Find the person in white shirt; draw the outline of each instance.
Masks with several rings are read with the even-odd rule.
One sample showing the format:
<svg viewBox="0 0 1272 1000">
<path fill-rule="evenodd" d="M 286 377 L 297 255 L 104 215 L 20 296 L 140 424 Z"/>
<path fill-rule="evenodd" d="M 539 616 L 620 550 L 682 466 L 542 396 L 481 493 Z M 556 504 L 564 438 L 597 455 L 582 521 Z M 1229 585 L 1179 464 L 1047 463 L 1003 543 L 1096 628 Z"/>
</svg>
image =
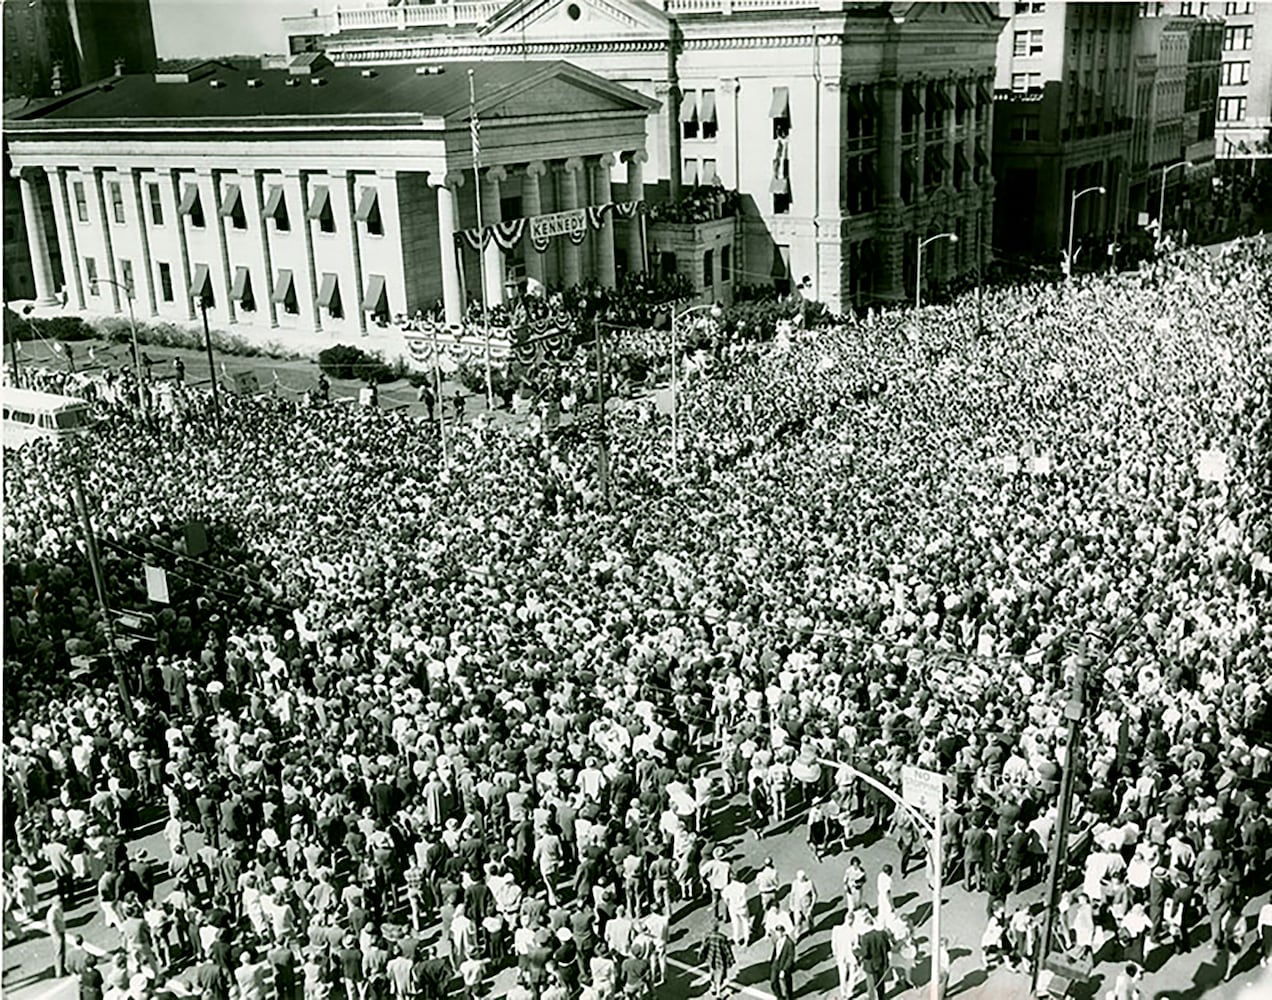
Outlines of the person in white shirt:
<svg viewBox="0 0 1272 1000">
<path fill-rule="evenodd" d="M 851 909 L 845 913 L 843 921 L 833 927 L 831 935 L 831 948 L 839 976 L 840 998 L 851 998 L 855 990 L 859 969 L 855 952 L 858 942 L 858 936 L 854 921 L 854 914 Z"/>
<path fill-rule="evenodd" d="M 739 948 L 744 947 L 749 943 L 751 922 L 747 886 L 734 875 L 722 890 L 722 898 L 729 916 L 731 936 L 734 946 Z"/>
<path fill-rule="evenodd" d="M 885 864 L 877 877 L 876 883 L 877 891 L 877 922 L 879 926 L 887 927 L 892 924 L 894 914 L 892 896 L 893 881 L 891 864 Z"/>
</svg>

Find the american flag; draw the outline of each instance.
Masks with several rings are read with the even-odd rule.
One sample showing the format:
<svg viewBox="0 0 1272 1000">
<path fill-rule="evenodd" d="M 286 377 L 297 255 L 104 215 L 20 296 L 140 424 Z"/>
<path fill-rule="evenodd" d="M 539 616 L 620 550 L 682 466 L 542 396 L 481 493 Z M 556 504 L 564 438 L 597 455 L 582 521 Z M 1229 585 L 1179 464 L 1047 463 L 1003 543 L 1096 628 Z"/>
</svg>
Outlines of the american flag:
<svg viewBox="0 0 1272 1000">
<path fill-rule="evenodd" d="M 469 69 L 468 74 L 470 97 L 470 134 L 472 155 L 475 167 L 480 165 L 480 124 L 476 109 L 474 75 L 474 71 Z"/>
</svg>

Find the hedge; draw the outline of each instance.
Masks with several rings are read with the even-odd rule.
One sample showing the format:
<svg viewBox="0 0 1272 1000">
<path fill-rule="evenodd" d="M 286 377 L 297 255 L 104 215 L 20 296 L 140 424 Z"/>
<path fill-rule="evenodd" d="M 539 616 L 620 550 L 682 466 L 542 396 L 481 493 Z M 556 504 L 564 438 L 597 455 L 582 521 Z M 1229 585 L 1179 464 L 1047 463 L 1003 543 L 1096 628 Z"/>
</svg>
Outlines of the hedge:
<svg viewBox="0 0 1272 1000">
<path fill-rule="evenodd" d="M 335 379 L 352 380 L 376 384 L 382 384 L 395 381 L 398 377 L 390 366 L 379 357 L 354 346 L 341 344 L 324 349 L 318 354 L 318 363 L 321 370 L 329 377 Z"/>
</svg>

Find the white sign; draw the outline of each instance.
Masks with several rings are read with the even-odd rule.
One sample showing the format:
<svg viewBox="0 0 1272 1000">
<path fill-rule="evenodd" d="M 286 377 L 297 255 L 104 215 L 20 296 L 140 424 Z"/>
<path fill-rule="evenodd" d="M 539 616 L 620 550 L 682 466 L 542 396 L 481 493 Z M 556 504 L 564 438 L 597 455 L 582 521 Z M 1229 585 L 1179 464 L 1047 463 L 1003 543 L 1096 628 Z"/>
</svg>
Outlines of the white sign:
<svg viewBox="0 0 1272 1000">
<path fill-rule="evenodd" d="M 1052 467 L 1051 457 L 1048 455 L 1038 455 L 1032 461 L 1031 466 L 1031 470 L 1034 475 L 1046 475 L 1050 474 Z"/>
<path fill-rule="evenodd" d="M 1222 482 L 1227 476 L 1227 456 L 1223 451 L 1215 450 L 1206 450 L 1198 453 L 1197 462 L 1199 475 L 1203 480 L 1213 482 Z"/>
<path fill-rule="evenodd" d="M 902 765 L 902 797 L 904 802 L 925 816 L 935 821 L 941 810 L 943 791 L 943 777 L 938 773 L 909 765 Z"/>
</svg>

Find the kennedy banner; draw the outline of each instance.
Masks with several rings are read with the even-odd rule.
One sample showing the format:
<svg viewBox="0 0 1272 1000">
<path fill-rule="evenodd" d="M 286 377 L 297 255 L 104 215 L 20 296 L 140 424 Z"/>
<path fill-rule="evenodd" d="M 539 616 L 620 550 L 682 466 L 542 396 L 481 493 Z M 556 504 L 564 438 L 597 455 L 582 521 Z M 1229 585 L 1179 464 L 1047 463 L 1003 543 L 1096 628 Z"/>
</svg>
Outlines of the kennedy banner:
<svg viewBox="0 0 1272 1000">
<path fill-rule="evenodd" d="M 458 231 L 455 236 L 457 241 L 476 250 L 484 249 L 492 239 L 503 251 L 511 251 L 527 234 L 536 252 L 545 252 L 554 238 L 565 237 L 575 245 L 581 245 L 589 229 L 598 230 L 603 227 L 607 216 L 611 215 L 623 219 L 632 219 L 644 207 L 642 201 L 629 201 L 582 208 L 505 221 L 482 227 Z"/>
</svg>

